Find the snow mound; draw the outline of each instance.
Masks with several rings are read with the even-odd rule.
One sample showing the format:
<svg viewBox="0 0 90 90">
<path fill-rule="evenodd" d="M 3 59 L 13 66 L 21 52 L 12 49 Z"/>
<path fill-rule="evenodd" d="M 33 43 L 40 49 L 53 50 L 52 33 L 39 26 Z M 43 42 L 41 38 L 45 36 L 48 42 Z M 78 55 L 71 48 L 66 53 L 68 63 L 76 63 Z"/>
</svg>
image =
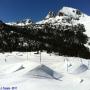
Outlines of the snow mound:
<svg viewBox="0 0 90 90">
<path fill-rule="evenodd" d="M 74 74 L 79 74 L 84 72 L 88 70 L 88 67 L 84 64 L 80 65 L 74 72 Z"/>
<path fill-rule="evenodd" d="M 42 79 L 46 78 L 51 79 L 57 79 L 58 80 L 63 77 L 63 75 L 58 73 L 54 71 L 48 67 L 44 65 L 40 65 L 38 66 L 27 73 L 26 76 L 37 78 L 42 78 Z"/>
</svg>

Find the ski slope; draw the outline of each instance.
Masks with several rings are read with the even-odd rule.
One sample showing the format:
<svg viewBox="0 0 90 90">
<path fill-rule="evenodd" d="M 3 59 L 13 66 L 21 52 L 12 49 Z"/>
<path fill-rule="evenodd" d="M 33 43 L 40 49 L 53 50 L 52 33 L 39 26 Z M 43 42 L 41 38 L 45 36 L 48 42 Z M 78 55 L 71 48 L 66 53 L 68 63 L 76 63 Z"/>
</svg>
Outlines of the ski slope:
<svg viewBox="0 0 90 90">
<path fill-rule="evenodd" d="M 72 57 L 58 56 L 54 54 L 47 54 L 46 52 L 42 52 L 41 55 L 41 63 L 40 60 L 40 54 L 35 54 L 35 52 L 13 52 L 11 53 L 0 53 L 0 89 L 3 90 L 7 90 L 7 89 L 4 88 L 8 88 L 8 90 L 48 90 L 52 89 L 50 90 L 90 90 L 90 71 L 89 60 L 87 60 L 80 58 Z M 1 89 L 2 88 L 4 89 Z M 12 89 L 13 88 L 15 89 Z"/>
</svg>

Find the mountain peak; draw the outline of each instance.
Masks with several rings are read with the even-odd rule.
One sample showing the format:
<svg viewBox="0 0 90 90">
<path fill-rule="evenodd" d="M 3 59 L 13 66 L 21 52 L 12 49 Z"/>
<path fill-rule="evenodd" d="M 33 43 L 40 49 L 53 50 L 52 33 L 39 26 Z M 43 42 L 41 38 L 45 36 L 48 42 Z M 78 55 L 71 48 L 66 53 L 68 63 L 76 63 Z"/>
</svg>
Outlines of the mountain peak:
<svg viewBox="0 0 90 90">
<path fill-rule="evenodd" d="M 60 11 L 59 9 L 59 13 L 62 13 L 67 16 L 74 18 L 78 18 L 84 15 L 80 10 L 72 8 L 73 7 L 68 7 L 64 6 Z"/>
<path fill-rule="evenodd" d="M 55 17 L 55 13 L 51 11 L 49 11 L 49 12 L 45 18 L 46 19 L 52 18 Z"/>
<path fill-rule="evenodd" d="M 77 9 L 70 7 L 64 6 L 61 8 L 66 10 L 67 9 L 71 10 L 75 10 Z"/>
</svg>

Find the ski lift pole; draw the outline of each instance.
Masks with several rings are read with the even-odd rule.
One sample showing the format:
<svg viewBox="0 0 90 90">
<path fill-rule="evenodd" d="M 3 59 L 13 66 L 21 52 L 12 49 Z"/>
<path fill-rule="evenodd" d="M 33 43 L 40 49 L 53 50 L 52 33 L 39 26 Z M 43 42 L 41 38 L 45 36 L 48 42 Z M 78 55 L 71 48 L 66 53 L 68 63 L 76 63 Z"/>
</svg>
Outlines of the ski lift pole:
<svg viewBox="0 0 90 90">
<path fill-rule="evenodd" d="M 67 65 L 67 73 L 68 71 L 68 59 L 66 57 Z"/>
<path fill-rule="evenodd" d="M 41 50 L 40 52 L 40 65 L 41 63 Z"/>
<path fill-rule="evenodd" d="M 27 61 L 28 59 L 28 50 L 27 52 Z"/>
<path fill-rule="evenodd" d="M 80 61 L 81 59 L 81 64 L 83 64 L 83 62 L 81 58 Z"/>
<path fill-rule="evenodd" d="M 28 61 L 28 55 L 27 48 L 27 44 L 26 46 L 26 58 Z"/>
<path fill-rule="evenodd" d="M 88 59 L 88 70 L 89 68 L 90 61 Z"/>
<path fill-rule="evenodd" d="M 26 49 L 27 59 L 28 61 L 28 45 L 26 43 Z"/>
</svg>

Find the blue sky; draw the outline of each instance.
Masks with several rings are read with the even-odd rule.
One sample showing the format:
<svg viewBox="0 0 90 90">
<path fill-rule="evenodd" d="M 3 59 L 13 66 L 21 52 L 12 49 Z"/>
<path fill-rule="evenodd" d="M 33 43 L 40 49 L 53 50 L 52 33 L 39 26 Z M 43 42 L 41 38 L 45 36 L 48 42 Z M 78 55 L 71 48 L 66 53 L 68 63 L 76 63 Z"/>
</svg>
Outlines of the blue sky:
<svg viewBox="0 0 90 90">
<path fill-rule="evenodd" d="M 2 20 L 6 22 L 21 20 L 23 19 L 30 18 L 35 21 L 38 21 L 45 17 L 49 11 L 56 11 L 56 12 L 64 6 L 67 6 L 80 9 L 81 11 L 89 15 L 90 15 L 90 0 L 0 0 L 0 20 Z"/>
</svg>

